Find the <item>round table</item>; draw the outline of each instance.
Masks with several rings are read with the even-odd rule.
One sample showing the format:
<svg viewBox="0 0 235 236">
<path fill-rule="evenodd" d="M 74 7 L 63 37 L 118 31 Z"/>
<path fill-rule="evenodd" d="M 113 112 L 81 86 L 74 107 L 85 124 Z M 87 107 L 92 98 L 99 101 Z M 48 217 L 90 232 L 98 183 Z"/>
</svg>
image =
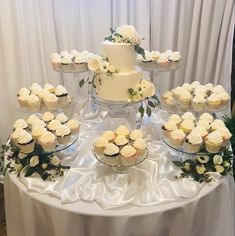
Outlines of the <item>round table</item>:
<svg viewBox="0 0 235 236">
<path fill-rule="evenodd" d="M 50 196 L 32 192 L 28 192 L 26 188 L 19 180 L 14 173 L 5 177 L 5 182 L 4 186 L 5 192 L 5 204 L 8 236 L 63 236 L 67 235 L 72 236 L 92 236 L 96 235 L 129 236 L 144 236 L 234 236 L 234 183 L 231 176 L 224 177 L 218 183 L 208 184 L 203 187 L 199 195 L 193 199 L 180 202 L 148 207 L 142 207 L 132 206 L 123 208 L 104 210 L 96 203 L 87 203 L 83 201 L 79 201 L 74 203 L 67 203 L 62 205 L 60 200 Z"/>
</svg>

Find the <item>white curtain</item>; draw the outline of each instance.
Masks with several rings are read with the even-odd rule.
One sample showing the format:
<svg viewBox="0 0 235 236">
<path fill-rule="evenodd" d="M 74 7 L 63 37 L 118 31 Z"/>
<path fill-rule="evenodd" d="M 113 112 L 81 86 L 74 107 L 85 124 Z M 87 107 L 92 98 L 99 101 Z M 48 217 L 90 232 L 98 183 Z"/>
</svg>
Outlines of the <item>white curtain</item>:
<svg viewBox="0 0 235 236">
<path fill-rule="evenodd" d="M 20 0 L 7 0 L 1 1 L 0 14 L 0 104 L 1 108 L 0 117 L 0 142 L 4 142 L 11 130 L 11 126 L 15 119 L 28 115 L 17 111 L 16 93 L 21 86 L 30 86 L 34 81 L 43 84 L 48 81 L 53 84 L 68 83 L 70 88 L 74 86 L 71 75 L 62 75 L 52 70 L 49 59 L 51 53 L 66 50 L 78 49 L 96 52 L 100 50 L 101 43 L 104 37 L 109 34 L 109 26 L 116 26 L 127 23 L 133 24 L 144 38 L 143 45 L 145 49 L 151 49 L 163 51 L 167 49 L 179 50 L 182 54 L 183 58 L 180 69 L 175 72 L 158 74 L 156 81 L 161 90 L 169 88 L 187 81 L 199 80 L 203 83 L 211 82 L 216 84 L 221 83 L 229 92 L 230 88 L 232 38 L 234 23 L 234 0 L 228 0 L 119 0 Z"/>
</svg>

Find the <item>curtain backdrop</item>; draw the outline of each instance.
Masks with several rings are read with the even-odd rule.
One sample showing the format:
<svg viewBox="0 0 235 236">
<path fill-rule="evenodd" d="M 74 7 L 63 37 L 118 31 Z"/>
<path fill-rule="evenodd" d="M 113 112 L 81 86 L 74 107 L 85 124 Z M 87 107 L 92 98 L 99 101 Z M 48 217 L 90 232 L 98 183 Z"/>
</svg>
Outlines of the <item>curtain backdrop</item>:
<svg viewBox="0 0 235 236">
<path fill-rule="evenodd" d="M 194 80 L 198 80 L 203 83 L 211 82 L 216 84 L 220 83 L 230 92 L 231 61 L 232 57 L 232 38 L 234 23 L 234 4 L 232 0 L 122 0 L 22 0 L 7 0 L 1 1 L 0 14 L 0 101 L 1 110 L 0 115 L 0 142 L 5 141 L 15 119 L 28 116 L 17 109 L 16 93 L 20 87 L 29 86 L 34 82 L 42 84 L 49 82 L 55 85 L 63 83 L 74 89 L 73 76 L 60 74 L 52 70 L 49 60 L 51 53 L 74 49 L 96 52 L 100 51 L 101 42 L 105 36 L 109 34 L 109 27 L 124 24 L 133 24 L 145 39 L 142 44 L 145 49 L 163 51 L 169 49 L 179 50 L 183 57 L 180 69 L 175 72 L 168 72 L 156 74 L 156 84 L 161 90 L 171 88 L 184 82 L 190 82 Z"/>
</svg>

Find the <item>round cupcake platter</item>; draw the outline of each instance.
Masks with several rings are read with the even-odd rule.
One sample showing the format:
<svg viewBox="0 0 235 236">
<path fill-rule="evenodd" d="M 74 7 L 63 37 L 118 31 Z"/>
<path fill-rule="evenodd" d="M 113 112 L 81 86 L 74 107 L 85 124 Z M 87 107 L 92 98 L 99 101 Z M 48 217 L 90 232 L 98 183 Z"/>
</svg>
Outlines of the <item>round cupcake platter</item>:
<svg viewBox="0 0 235 236">
<path fill-rule="evenodd" d="M 113 172 L 120 174 L 124 174 L 129 172 L 133 166 L 137 165 L 144 161 L 147 157 L 148 155 L 148 151 L 149 150 L 145 149 L 142 154 L 138 153 L 132 157 L 127 158 L 122 156 L 119 154 L 115 156 L 108 156 L 102 153 L 98 153 L 95 149 L 94 151 L 94 155 L 97 160 L 102 163 L 106 165 L 111 167 Z"/>
</svg>

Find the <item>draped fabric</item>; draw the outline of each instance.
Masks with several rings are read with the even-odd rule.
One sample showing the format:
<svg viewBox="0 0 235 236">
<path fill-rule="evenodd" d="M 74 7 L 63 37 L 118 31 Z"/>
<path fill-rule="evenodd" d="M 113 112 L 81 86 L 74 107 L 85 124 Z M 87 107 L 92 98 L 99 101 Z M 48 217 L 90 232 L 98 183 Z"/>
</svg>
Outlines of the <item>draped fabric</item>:
<svg viewBox="0 0 235 236">
<path fill-rule="evenodd" d="M 0 142 L 5 141 L 10 131 L 14 119 L 25 116 L 16 109 L 17 105 L 16 94 L 19 88 L 23 86 L 30 86 L 34 81 L 42 84 L 49 82 L 55 85 L 65 83 L 73 76 L 60 74 L 52 70 L 49 60 L 50 53 L 74 49 L 82 50 L 86 49 L 93 52 L 99 52 L 103 38 L 108 35 L 110 26 L 117 26 L 123 24 L 133 24 L 145 39 L 142 45 L 146 49 L 163 51 L 167 49 L 180 50 L 183 58 L 180 69 L 176 72 L 157 74 L 156 83 L 160 90 L 168 89 L 187 81 L 198 80 L 203 83 L 209 82 L 222 84 L 230 92 L 231 59 L 232 39 L 234 20 L 234 5 L 233 0 L 194 0 L 190 1 L 184 0 L 106 0 L 99 1 L 91 0 L 20 0 L 1 1 L 0 14 L 0 83 L 0 102 L 1 110 L 0 115 L 1 125 Z M 69 87 L 76 88 L 72 80 L 70 80 Z"/>
</svg>

